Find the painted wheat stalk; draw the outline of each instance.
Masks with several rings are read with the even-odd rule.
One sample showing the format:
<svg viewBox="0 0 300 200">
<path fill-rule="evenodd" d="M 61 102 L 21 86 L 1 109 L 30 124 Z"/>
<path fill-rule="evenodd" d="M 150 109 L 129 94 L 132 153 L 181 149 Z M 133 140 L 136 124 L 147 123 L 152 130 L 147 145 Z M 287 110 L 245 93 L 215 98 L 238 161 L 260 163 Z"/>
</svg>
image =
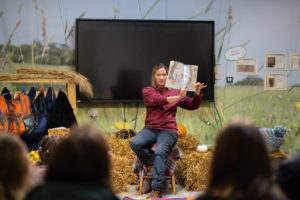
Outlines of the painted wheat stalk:
<svg viewBox="0 0 300 200">
<path fill-rule="evenodd" d="M 46 60 L 48 63 L 49 57 L 49 45 L 50 43 L 54 38 L 56 36 L 52 35 L 47 41 L 45 47 L 44 46 L 46 53 Z"/>
<path fill-rule="evenodd" d="M 232 17 L 233 19 L 232 12 L 232 5 L 229 6 L 228 14 L 229 26 L 229 30 L 231 30 L 232 26 Z"/>
<path fill-rule="evenodd" d="M 4 56 L 0 58 L 0 67 L 1 65 L 0 69 L 1 71 L 4 70 L 5 65 L 7 61 L 8 57 L 9 56 L 5 55 Z"/>
<path fill-rule="evenodd" d="M 18 13 L 19 15 L 22 11 L 23 6 L 24 5 L 20 4 L 18 9 Z"/>
<path fill-rule="evenodd" d="M 47 41 L 46 25 L 46 19 L 43 7 L 41 10 L 42 18 L 42 36 L 44 45 L 44 47 Z"/>
<path fill-rule="evenodd" d="M 113 8 L 114 12 L 113 18 L 116 19 L 118 15 L 118 9 L 119 8 L 115 7 Z"/>
<path fill-rule="evenodd" d="M 38 9 L 38 5 L 37 0 L 33 0 L 34 6 L 35 4 L 35 9 L 37 10 Z"/>
<path fill-rule="evenodd" d="M 214 1 L 215 0 L 211 0 L 205 10 L 200 11 L 200 12 L 193 16 L 192 16 L 189 18 L 187 19 L 189 20 L 193 19 L 203 14 L 204 14 L 208 13 L 211 9 L 212 5 Z"/>
<path fill-rule="evenodd" d="M 21 60 L 24 65 L 24 59 L 21 46 L 19 46 L 20 56 L 19 60 Z"/>
<path fill-rule="evenodd" d="M 34 42 L 32 42 L 31 48 L 32 54 L 31 53 L 32 57 L 31 55 L 32 61 L 32 67 L 34 67 Z"/>
<path fill-rule="evenodd" d="M 19 25 L 20 25 L 21 21 L 22 20 L 19 20 L 14 27 L 10 35 L 6 44 L 2 47 L 1 51 L 0 66 L 0 70 L 4 70 L 6 64 L 8 59 L 8 57 L 5 52 L 5 51 L 10 45 L 14 34 Z"/>
<path fill-rule="evenodd" d="M 50 43 L 54 38 L 54 35 L 53 35 L 48 39 L 47 40 L 46 24 L 46 19 L 44 11 L 44 9 L 41 9 L 42 19 L 42 31 L 43 45 L 44 45 L 41 57 L 42 60 L 46 54 L 46 61 L 48 61 L 49 57 L 49 47 L 48 47 Z"/>
<path fill-rule="evenodd" d="M 74 23 L 67 35 L 67 38 L 66 36 L 65 41 L 67 41 L 72 34 L 75 29 L 75 21 Z M 79 19 L 83 18 L 83 17 L 87 12 L 88 11 L 84 11 L 78 18 Z"/>
<path fill-rule="evenodd" d="M 143 19 L 145 19 L 151 11 L 153 9 L 156 7 L 160 0 L 156 0 L 154 4 L 150 7 L 146 13 L 142 18 Z"/>
<path fill-rule="evenodd" d="M 41 10 L 42 18 L 42 31 L 43 45 L 44 45 L 41 58 L 42 60 L 44 56 L 46 51 L 47 51 L 47 40 L 46 25 L 46 19 L 43 7 Z"/>
<path fill-rule="evenodd" d="M 13 36 L 16 30 L 20 24 L 21 22 L 21 20 L 19 20 L 14 27 L 9 37 L 7 42 L 2 48 L 1 53 L 4 54 L 5 53 L 5 49 L 9 47 L 11 43 Z"/>
</svg>

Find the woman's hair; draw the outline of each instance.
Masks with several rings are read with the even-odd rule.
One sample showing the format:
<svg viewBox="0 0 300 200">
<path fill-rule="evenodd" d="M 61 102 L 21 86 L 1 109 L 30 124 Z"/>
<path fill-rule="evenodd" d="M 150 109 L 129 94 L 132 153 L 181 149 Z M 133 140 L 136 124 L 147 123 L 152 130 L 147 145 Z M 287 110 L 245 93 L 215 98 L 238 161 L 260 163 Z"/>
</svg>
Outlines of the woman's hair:
<svg viewBox="0 0 300 200">
<path fill-rule="evenodd" d="M 49 163 L 45 178 L 46 182 L 51 181 L 57 181 L 70 182 L 82 184 L 89 184 L 110 187 L 110 158 L 108 152 L 108 146 L 105 138 L 99 130 L 91 126 L 86 125 L 74 129 L 71 131 L 70 136 L 63 140 L 58 144 L 54 153 L 49 162 Z"/>
<path fill-rule="evenodd" d="M 43 164 L 48 165 L 49 161 L 53 155 L 53 153 L 56 148 L 58 144 L 61 140 L 61 137 L 56 135 L 50 136 L 46 135 L 42 140 L 40 144 L 39 150 L 38 152 L 41 160 L 41 164 Z"/>
<path fill-rule="evenodd" d="M 217 138 L 216 146 L 212 162 L 212 166 L 210 174 L 210 179 L 207 192 L 212 195 L 231 200 L 253 200 L 262 198 L 262 196 L 269 194 L 272 185 L 271 176 L 271 169 L 267 152 L 263 139 L 257 127 L 244 121 L 236 121 L 231 123 L 221 131 Z"/>
<path fill-rule="evenodd" d="M 160 63 L 155 65 L 154 66 L 152 70 L 151 83 L 151 85 L 152 87 L 157 88 L 156 82 L 155 79 L 155 74 L 157 71 L 158 70 L 162 68 L 164 68 L 166 71 L 168 75 L 168 70 L 167 66 L 166 66 L 162 63 Z"/>
<path fill-rule="evenodd" d="M 27 149 L 19 137 L 8 132 L 2 132 L 0 135 L 0 199 L 14 200 L 18 199 L 22 199 L 28 190 L 31 185 L 30 182 L 30 165 L 27 153 Z"/>
</svg>

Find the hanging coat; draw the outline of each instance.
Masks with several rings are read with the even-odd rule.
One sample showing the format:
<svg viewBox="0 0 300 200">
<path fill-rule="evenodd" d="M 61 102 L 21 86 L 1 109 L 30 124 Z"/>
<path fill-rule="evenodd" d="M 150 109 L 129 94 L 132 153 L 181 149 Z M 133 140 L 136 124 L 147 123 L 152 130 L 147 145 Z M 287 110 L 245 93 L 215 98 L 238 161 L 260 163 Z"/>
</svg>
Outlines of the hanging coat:
<svg viewBox="0 0 300 200">
<path fill-rule="evenodd" d="M 72 125 L 77 124 L 77 121 L 75 116 L 73 112 L 73 109 L 67 97 L 63 91 L 59 91 L 55 104 L 49 111 L 47 117 L 47 129 L 55 128 L 59 127 L 63 127 L 70 128 Z"/>
</svg>

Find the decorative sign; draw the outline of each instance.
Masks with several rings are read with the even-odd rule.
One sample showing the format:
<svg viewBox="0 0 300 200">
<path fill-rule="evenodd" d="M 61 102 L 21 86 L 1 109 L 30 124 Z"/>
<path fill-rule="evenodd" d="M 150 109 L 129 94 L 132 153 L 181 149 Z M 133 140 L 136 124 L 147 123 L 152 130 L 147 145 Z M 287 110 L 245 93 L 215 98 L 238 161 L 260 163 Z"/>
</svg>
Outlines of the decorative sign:
<svg viewBox="0 0 300 200">
<path fill-rule="evenodd" d="M 265 74 L 264 87 L 265 90 L 285 90 L 286 88 L 286 74 Z"/>
<path fill-rule="evenodd" d="M 231 48 L 227 50 L 225 54 L 225 58 L 230 61 L 234 61 L 238 60 L 244 56 L 245 56 L 246 52 L 246 50 L 243 46 L 239 46 L 237 47 Z"/>
</svg>

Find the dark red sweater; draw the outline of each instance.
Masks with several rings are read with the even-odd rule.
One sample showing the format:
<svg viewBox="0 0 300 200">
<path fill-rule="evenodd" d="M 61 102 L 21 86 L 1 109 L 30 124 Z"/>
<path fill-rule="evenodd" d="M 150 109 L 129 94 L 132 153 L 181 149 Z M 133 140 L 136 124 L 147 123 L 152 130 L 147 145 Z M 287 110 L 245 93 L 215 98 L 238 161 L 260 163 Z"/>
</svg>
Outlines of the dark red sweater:
<svg viewBox="0 0 300 200">
<path fill-rule="evenodd" d="M 188 110 L 193 110 L 198 109 L 202 101 L 203 92 L 199 95 L 194 94 L 192 98 L 188 97 L 187 96 L 180 100 L 172 103 L 167 103 L 167 96 L 175 96 L 179 95 L 180 91 L 173 89 L 168 90 L 167 88 L 157 89 L 150 87 L 145 87 L 142 92 L 144 103 L 146 107 L 146 111 L 145 128 L 154 129 L 167 130 L 173 132 L 178 133 L 176 118 L 177 105 L 181 107 Z"/>
</svg>

